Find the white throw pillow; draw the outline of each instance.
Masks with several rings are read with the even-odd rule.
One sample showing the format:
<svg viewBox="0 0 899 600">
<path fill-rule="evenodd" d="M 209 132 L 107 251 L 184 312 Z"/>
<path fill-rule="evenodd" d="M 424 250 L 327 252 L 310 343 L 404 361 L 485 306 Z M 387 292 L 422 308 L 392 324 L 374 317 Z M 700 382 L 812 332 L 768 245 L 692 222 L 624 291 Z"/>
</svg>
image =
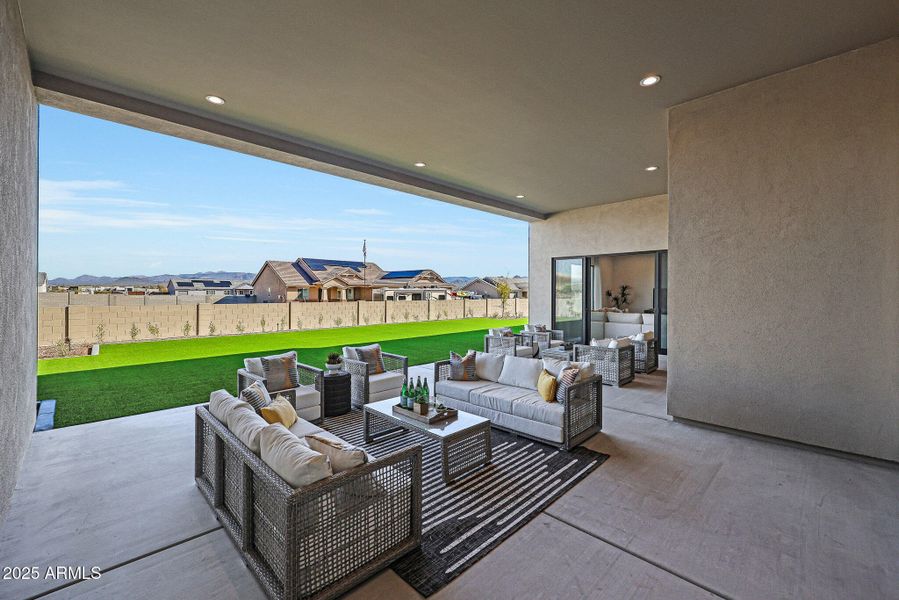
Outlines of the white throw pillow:
<svg viewBox="0 0 899 600">
<path fill-rule="evenodd" d="M 548 358 L 543 358 L 543 368 L 558 380 L 561 370 L 575 365 L 580 371 L 578 381 L 582 380 L 592 375 L 593 368 L 590 362 L 574 362 L 562 359 Z"/>
<path fill-rule="evenodd" d="M 505 355 L 489 353 L 476 352 L 476 374 L 479 379 L 496 382 L 500 377 L 504 363 Z"/>
<path fill-rule="evenodd" d="M 342 349 L 344 357 L 353 360 L 359 360 L 358 355 L 354 347 L 345 346 Z"/>
<path fill-rule="evenodd" d="M 599 339 L 593 338 L 590 342 L 590 346 L 599 347 L 608 347 L 610 340 L 605 338 L 603 339 Z"/>
<path fill-rule="evenodd" d="M 366 463 L 367 459 L 366 453 L 361 449 L 351 445 L 345 442 L 332 439 L 317 434 L 306 436 L 305 441 L 311 449 L 321 453 L 328 457 L 333 473 L 339 473 L 351 469 Z"/>
<path fill-rule="evenodd" d="M 608 343 L 607 347 L 610 348 L 618 348 L 619 346 L 619 342 L 618 340 L 613 338 L 608 341 Z"/>
<path fill-rule="evenodd" d="M 250 407 L 239 407 L 230 411 L 227 417 L 227 427 L 236 437 L 254 453 L 258 455 L 260 452 L 260 435 L 262 430 L 270 425 L 268 422 L 258 414 Z"/>
<path fill-rule="evenodd" d="M 215 391 L 210 394 L 209 407 L 210 413 L 223 423 L 226 423 L 228 415 L 231 411 L 241 407 L 245 407 L 253 410 L 251 405 L 246 402 L 233 397 L 225 389 Z"/>
<path fill-rule="evenodd" d="M 265 426 L 260 435 L 260 455 L 263 461 L 270 467 L 290 485 L 295 488 L 302 487 L 328 477 L 333 474 L 328 458 L 324 455 L 312 449 L 286 428 L 281 423 Z"/>
<path fill-rule="evenodd" d="M 538 359 L 510 356 L 506 356 L 504 361 L 502 370 L 497 382 L 501 384 L 535 390 L 537 389 L 537 383 L 539 376 L 543 369 L 543 362 Z"/>
<path fill-rule="evenodd" d="M 621 347 L 632 346 L 631 341 L 629 338 L 625 337 L 621 337 L 616 340 L 613 341 L 617 341 L 617 345 L 615 346 L 611 346 L 611 343 L 609 347 Z"/>
<path fill-rule="evenodd" d="M 264 371 L 260 357 L 256 357 L 252 358 L 244 358 L 244 364 L 245 368 L 248 372 L 252 374 L 260 377 L 264 377 Z"/>
</svg>

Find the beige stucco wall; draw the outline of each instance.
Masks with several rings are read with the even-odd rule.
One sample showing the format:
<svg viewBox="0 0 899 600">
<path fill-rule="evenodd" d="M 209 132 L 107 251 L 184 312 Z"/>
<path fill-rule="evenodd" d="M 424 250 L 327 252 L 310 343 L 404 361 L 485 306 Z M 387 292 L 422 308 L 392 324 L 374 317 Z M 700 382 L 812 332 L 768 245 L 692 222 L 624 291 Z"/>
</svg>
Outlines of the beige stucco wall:
<svg viewBox="0 0 899 600">
<path fill-rule="evenodd" d="M 653 290 L 655 283 L 655 254 L 635 254 L 634 255 L 608 256 L 596 262 L 601 265 L 601 277 L 602 287 L 598 291 L 601 295 L 602 305 L 608 307 L 614 306 L 612 302 L 605 294 L 606 290 L 611 289 L 616 296 L 621 285 L 629 285 L 631 289 L 630 304 L 628 308 L 629 312 L 641 312 L 645 309 L 653 309 Z"/>
<path fill-rule="evenodd" d="M 3 382 L 0 388 L 0 524 L 5 516 L 35 419 L 36 385 L 35 347 L 37 336 L 37 129 L 38 115 L 17 1 L 0 2 L 0 362 L 3 366 Z"/>
<path fill-rule="evenodd" d="M 550 324 L 551 320 L 551 287 L 552 257 L 591 256 L 603 254 L 658 250 L 668 248 L 668 195 L 660 195 L 558 213 L 543 221 L 530 223 L 529 232 L 529 294 L 531 322 Z"/>
<path fill-rule="evenodd" d="M 669 413 L 677 416 L 899 462 L 899 127 L 899 38 L 887 41 L 674 107 L 669 114 L 670 278 Z"/>
<path fill-rule="evenodd" d="M 253 286 L 255 294 L 259 302 L 285 302 L 294 299 L 287 296 L 288 292 L 284 282 L 278 277 L 270 266 L 266 264 L 257 278 Z"/>
</svg>

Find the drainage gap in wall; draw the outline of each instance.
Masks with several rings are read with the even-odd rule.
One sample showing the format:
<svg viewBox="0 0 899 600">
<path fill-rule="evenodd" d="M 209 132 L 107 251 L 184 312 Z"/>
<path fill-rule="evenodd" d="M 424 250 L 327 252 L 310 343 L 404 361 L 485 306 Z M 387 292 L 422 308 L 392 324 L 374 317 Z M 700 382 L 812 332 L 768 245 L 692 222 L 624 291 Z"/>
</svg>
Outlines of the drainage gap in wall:
<svg viewBox="0 0 899 600">
<path fill-rule="evenodd" d="M 56 400 L 49 399 L 47 400 L 42 400 L 37 402 L 37 415 L 33 432 L 52 430 L 54 426 L 54 420 L 56 404 Z"/>
</svg>

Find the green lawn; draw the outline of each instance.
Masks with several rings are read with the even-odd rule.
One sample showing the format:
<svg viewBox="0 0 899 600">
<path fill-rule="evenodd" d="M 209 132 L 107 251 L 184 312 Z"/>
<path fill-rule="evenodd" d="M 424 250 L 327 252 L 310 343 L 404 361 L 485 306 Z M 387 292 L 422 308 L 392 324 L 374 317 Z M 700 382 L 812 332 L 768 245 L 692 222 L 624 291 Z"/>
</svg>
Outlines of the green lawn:
<svg viewBox="0 0 899 600">
<path fill-rule="evenodd" d="M 236 370 L 242 366 L 243 358 L 297 350 L 299 361 L 321 368 L 327 355 L 331 351 L 339 352 L 341 346 L 380 342 L 385 351 L 409 356 L 410 365 L 427 363 L 446 358 L 451 350 L 463 352 L 470 348 L 482 349 L 484 332 L 490 327 L 523 325 L 524 320 L 463 319 L 457 320 L 381 325 L 319 330 L 104 345 L 99 356 L 40 360 L 38 364 L 38 398 L 57 400 L 55 427 L 61 427 L 204 402 L 212 390 L 224 388 L 236 394 Z"/>
</svg>

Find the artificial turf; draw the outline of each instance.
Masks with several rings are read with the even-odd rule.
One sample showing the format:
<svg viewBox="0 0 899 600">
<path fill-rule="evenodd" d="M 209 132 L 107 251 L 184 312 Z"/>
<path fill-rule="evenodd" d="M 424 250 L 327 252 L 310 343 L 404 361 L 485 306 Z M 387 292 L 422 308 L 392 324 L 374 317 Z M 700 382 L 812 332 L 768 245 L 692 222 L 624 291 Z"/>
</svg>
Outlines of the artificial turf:
<svg viewBox="0 0 899 600">
<path fill-rule="evenodd" d="M 341 346 L 379 342 L 385 351 L 408 356 L 410 365 L 427 363 L 446 358 L 451 350 L 459 352 L 482 347 L 485 330 L 491 327 L 522 325 L 524 320 L 463 319 L 316 330 L 103 345 L 99 356 L 40 360 L 38 366 L 38 398 L 57 399 L 55 427 L 62 427 L 204 402 L 212 390 L 224 388 L 236 395 L 236 370 L 242 366 L 244 358 L 297 350 L 299 361 L 321 368 L 329 352 L 340 352 Z"/>
</svg>

